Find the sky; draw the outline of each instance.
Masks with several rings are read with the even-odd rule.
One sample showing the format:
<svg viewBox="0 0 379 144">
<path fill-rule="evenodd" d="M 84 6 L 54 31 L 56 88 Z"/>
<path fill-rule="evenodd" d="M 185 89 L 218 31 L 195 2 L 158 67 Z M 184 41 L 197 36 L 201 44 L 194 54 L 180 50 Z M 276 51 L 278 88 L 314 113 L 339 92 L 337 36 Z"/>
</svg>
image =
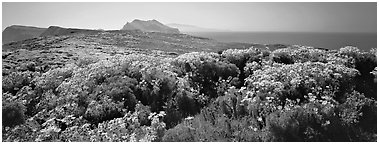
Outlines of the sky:
<svg viewBox="0 0 379 144">
<path fill-rule="evenodd" d="M 23 25 L 41 27 L 48 27 L 53 25 L 63 27 L 114 30 L 121 29 L 126 22 L 130 22 L 135 19 L 148 20 L 155 19 L 165 24 L 172 23 L 187 24 L 207 28 L 237 31 L 264 31 L 287 32 L 377 32 L 377 10 L 375 2 L 367 3 L 343 3 L 339 2 L 331 3 L 315 3 L 305 2 L 301 3 L 275 2 L 268 3 L 258 2 L 243 2 L 233 3 L 229 2 L 209 3 L 188 3 L 184 2 L 170 3 L 130 3 L 113 2 L 106 3 L 102 2 L 82 3 L 37 2 L 31 3 L 19 2 L 15 3 L 9 2 L 2 2 L 2 25 L 3 31 L 7 26 L 14 25 Z"/>
</svg>

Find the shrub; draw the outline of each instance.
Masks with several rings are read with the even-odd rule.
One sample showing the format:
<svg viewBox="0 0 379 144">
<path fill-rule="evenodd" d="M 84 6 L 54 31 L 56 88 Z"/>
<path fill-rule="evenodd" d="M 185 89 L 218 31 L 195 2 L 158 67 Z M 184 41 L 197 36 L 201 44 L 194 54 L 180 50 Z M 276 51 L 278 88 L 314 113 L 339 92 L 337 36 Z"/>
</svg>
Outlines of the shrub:
<svg viewBox="0 0 379 144">
<path fill-rule="evenodd" d="M 3 102 L 2 109 L 2 120 L 3 128 L 8 126 L 9 127 L 13 127 L 17 125 L 25 123 L 25 120 L 26 118 L 24 114 L 27 108 L 20 103 L 18 102 Z"/>
<path fill-rule="evenodd" d="M 259 93 L 269 94 L 282 100 L 284 100 L 286 97 L 294 100 L 297 99 L 304 100 L 304 95 L 307 95 L 309 93 L 315 94 L 318 98 L 325 93 L 333 93 L 335 100 L 340 101 L 344 101 L 344 94 L 351 92 L 354 87 L 353 82 L 353 78 L 359 73 L 354 69 L 348 68 L 341 65 L 327 64 L 316 62 L 317 63 L 307 62 L 305 63 L 298 63 L 291 65 L 272 64 L 274 66 L 266 66 L 261 69 L 256 71 L 246 79 L 245 83 L 248 88 L 253 91 L 253 95 L 257 95 Z"/>
<path fill-rule="evenodd" d="M 36 90 L 40 91 L 42 93 L 52 89 L 53 93 L 57 94 L 56 88 L 65 80 L 71 78 L 72 74 L 73 76 L 74 69 L 75 71 L 78 67 L 75 65 L 69 64 L 71 65 L 66 65 L 66 66 L 62 68 L 58 68 L 50 70 L 39 77 L 33 80 L 33 82 L 36 86 Z"/>
<path fill-rule="evenodd" d="M 296 46 L 296 45 L 291 47 L 283 49 L 278 49 L 274 51 L 271 53 L 271 57 L 274 62 L 286 64 L 291 64 L 301 62 L 321 62 L 326 63 L 329 56 L 329 53 L 325 50 L 317 49 L 312 47 L 300 46 Z"/>
<path fill-rule="evenodd" d="M 163 137 L 163 141 L 174 142 L 189 142 L 220 141 L 259 141 L 258 125 L 249 117 L 231 118 L 226 117 L 225 115 L 212 104 L 212 105 L 201 110 L 201 113 L 193 117 L 189 117 L 185 119 L 182 123 L 173 128 L 168 130 Z"/>
<path fill-rule="evenodd" d="M 118 142 L 133 142 L 146 141 L 144 142 L 151 141 L 159 141 L 163 135 L 165 131 L 165 123 L 162 122 L 160 118 L 164 116 L 164 112 L 156 113 L 149 113 L 147 119 L 145 117 L 141 117 L 141 114 L 146 114 L 146 109 L 141 104 L 137 104 L 136 107 L 135 112 L 131 113 L 130 112 L 124 115 L 124 117 L 115 119 L 105 122 L 99 124 L 98 127 L 92 130 L 88 131 L 88 133 L 91 137 L 90 136 L 90 141 L 95 142 L 99 141 Z M 145 125 L 141 125 L 141 120 L 144 121 L 149 120 L 150 126 Z"/>
<path fill-rule="evenodd" d="M 358 85 L 357 85 L 356 90 L 362 93 L 364 93 L 365 96 L 371 98 L 376 98 L 377 90 L 375 78 L 376 77 L 369 72 L 371 72 L 377 67 L 376 56 L 376 55 L 368 53 L 362 53 L 357 57 L 355 59 L 355 67 L 360 73 L 360 75 L 355 78 L 357 84 L 358 83 L 360 84 Z"/>
<path fill-rule="evenodd" d="M 339 53 L 343 55 L 346 55 L 350 57 L 357 57 L 359 55 L 360 51 L 357 47 L 351 46 L 345 46 L 347 47 L 340 48 Z"/>
<path fill-rule="evenodd" d="M 7 128 L 3 129 L 2 134 L 2 141 L 5 142 L 30 142 L 35 141 L 35 138 L 39 135 L 35 132 L 34 132 L 32 128 L 31 128 L 25 124 L 26 125 L 18 125 L 13 128 L 9 129 Z"/>
<path fill-rule="evenodd" d="M 275 50 L 272 54 L 272 61 L 279 63 L 288 64 L 293 64 L 295 62 L 291 56 L 287 53 L 283 52 L 275 52 Z"/>
<path fill-rule="evenodd" d="M 362 139 L 361 139 L 363 135 L 361 135 L 361 132 L 365 132 L 372 133 L 369 135 L 376 133 L 377 118 L 376 115 L 377 112 L 376 107 L 376 102 L 372 98 L 370 99 L 366 97 L 362 94 L 358 92 L 355 91 L 353 92 L 347 96 L 347 100 L 342 104 L 339 107 L 340 111 L 339 115 L 344 123 L 349 126 L 351 132 L 351 137 L 354 138 L 358 138 L 352 140 L 357 141 L 362 141 Z M 361 131 L 357 131 L 358 129 L 362 129 L 363 130 Z M 368 141 L 367 139 L 363 141 Z"/>
<path fill-rule="evenodd" d="M 95 88 L 90 95 L 94 95 L 93 97 L 94 99 L 98 99 L 100 97 L 104 97 L 109 96 L 109 98 L 116 102 L 122 102 L 123 104 L 123 108 L 125 108 L 129 110 L 133 110 L 135 105 L 137 102 L 137 100 L 134 94 L 135 88 L 136 90 L 135 85 L 137 85 L 138 84 L 136 80 L 128 77 L 126 76 L 117 76 L 117 75 L 105 79 L 103 83 Z"/>
<path fill-rule="evenodd" d="M 262 68 L 262 67 L 263 66 L 258 63 L 254 61 L 255 62 L 247 63 L 243 70 L 245 75 L 245 77 L 247 77 L 252 74 L 253 74 L 253 72 Z"/>
<path fill-rule="evenodd" d="M 299 127 L 300 123 L 294 118 L 292 118 L 290 114 L 284 113 L 274 112 L 269 115 L 266 120 L 266 124 L 267 124 L 266 128 L 268 129 L 270 137 L 269 139 L 266 139 L 266 141 L 279 141 L 283 142 L 287 141 L 302 141 L 302 140 L 299 135 L 300 134 Z"/>
<path fill-rule="evenodd" d="M 149 69 L 151 70 L 146 70 L 146 72 L 142 73 L 142 77 L 137 87 L 136 95 L 138 95 L 137 99 L 141 101 L 143 104 L 148 105 L 151 107 L 152 111 L 157 112 L 163 110 L 163 106 L 165 106 L 165 102 L 171 100 L 174 96 L 175 91 L 176 87 L 176 77 L 168 73 L 161 71 L 158 69 Z"/>
<path fill-rule="evenodd" d="M 226 63 L 219 60 L 219 55 L 215 53 L 209 53 L 211 54 L 203 53 L 189 53 L 180 56 L 176 58 L 172 61 L 172 64 L 177 67 L 178 72 L 180 76 L 186 74 L 189 78 L 190 83 L 191 81 L 191 87 L 192 87 L 200 91 L 200 93 L 204 94 L 212 98 L 217 97 L 216 82 L 220 79 L 227 79 L 230 77 L 237 77 L 240 72 L 237 67 L 233 64 Z"/>
<path fill-rule="evenodd" d="M 13 72 L 10 74 L 4 77 L 3 78 L 2 83 L 2 87 L 3 93 L 8 92 L 14 95 L 16 95 L 16 94 L 22 87 L 27 86 L 29 85 L 35 76 L 35 73 L 34 73 L 27 71 L 25 72 Z"/>
<path fill-rule="evenodd" d="M 222 96 L 218 97 L 215 102 L 218 103 L 219 107 L 223 113 L 229 117 L 239 118 L 239 117 L 243 116 L 247 113 L 246 110 L 245 106 L 242 102 L 243 96 L 242 92 L 238 90 L 234 87 L 230 87 L 227 92 L 226 91 L 224 96 Z"/>
<path fill-rule="evenodd" d="M 78 66 L 83 68 L 84 67 L 97 62 L 99 61 L 99 58 L 93 57 L 82 57 L 78 59 L 75 64 Z"/>
<path fill-rule="evenodd" d="M 168 130 L 165 134 L 163 138 L 163 141 L 168 142 L 191 142 L 195 141 L 195 138 L 192 132 L 194 129 L 195 128 L 190 129 L 192 128 L 185 126 L 181 124 L 180 124 L 175 127 L 175 128 Z"/>
<path fill-rule="evenodd" d="M 122 104 L 113 102 L 110 99 L 104 98 L 99 101 L 91 101 L 87 108 L 87 109 L 84 115 L 84 118 L 89 121 L 96 124 L 107 120 L 113 120 L 111 119 L 122 117 L 123 113 L 122 112 Z"/>
<path fill-rule="evenodd" d="M 244 73 L 246 64 L 249 63 L 255 62 L 259 64 L 263 63 L 261 62 L 267 59 L 270 53 L 267 51 L 262 50 L 252 47 L 248 49 L 238 50 L 240 49 L 230 49 L 223 51 L 221 55 L 222 59 L 226 61 L 227 62 L 234 64 L 237 66 L 241 74 L 239 76 L 240 84 L 239 84 L 235 86 L 240 87 L 244 84 L 241 82 L 243 82 L 246 77 L 247 76 L 242 73 Z"/>
<path fill-rule="evenodd" d="M 263 55 L 258 49 L 252 48 L 248 48 L 250 49 L 242 49 L 244 50 L 236 49 L 229 49 L 222 52 L 221 57 L 225 59 L 227 61 L 231 63 L 236 65 L 239 68 L 243 68 L 247 62 L 251 62 L 253 61 L 260 62 Z M 261 55 L 261 57 L 257 56 L 260 55 Z"/>
</svg>

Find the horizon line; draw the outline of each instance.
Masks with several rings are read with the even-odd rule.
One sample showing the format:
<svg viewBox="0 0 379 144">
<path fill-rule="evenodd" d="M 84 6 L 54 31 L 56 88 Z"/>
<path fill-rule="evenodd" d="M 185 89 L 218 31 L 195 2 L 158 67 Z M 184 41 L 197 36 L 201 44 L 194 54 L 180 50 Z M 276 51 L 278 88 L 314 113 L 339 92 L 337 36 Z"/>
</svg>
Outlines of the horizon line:
<svg viewBox="0 0 379 144">
<path fill-rule="evenodd" d="M 373 32 L 356 32 L 350 31 L 352 32 L 346 31 L 276 31 L 264 30 L 266 31 L 258 30 L 249 30 L 245 31 L 239 30 L 226 30 L 210 28 L 205 28 L 207 29 L 214 29 L 211 31 L 180 31 L 180 29 L 178 28 L 181 33 L 210 33 L 215 32 L 213 33 L 222 32 L 231 32 L 250 33 L 254 32 L 263 33 L 365 33 L 369 34 L 368 33 L 372 34 L 377 33 L 377 31 Z M 85 29 L 90 30 L 99 30 L 110 31 L 121 30 L 121 28 L 119 29 L 111 29 L 95 28 L 91 28 L 73 27 L 67 27 L 56 25 L 51 25 L 47 27 L 43 27 L 31 25 L 15 24 L 11 24 L 13 25 L 9 25 L 2 30 L 3 31 L 7 28 L 13 26 L 21 26 L 39 28 L 46 28 L 46 29 L 52 26 L 55 26 L 63 28 Z M 182 24 L 182 25 L 195 26 L 200 28 L 204 28 L 199 26 L 186 24 Z M 164 25 L 173 24 L 181 24 L 179 23 L 169 23 L 167 24 Z"/>
</svg>

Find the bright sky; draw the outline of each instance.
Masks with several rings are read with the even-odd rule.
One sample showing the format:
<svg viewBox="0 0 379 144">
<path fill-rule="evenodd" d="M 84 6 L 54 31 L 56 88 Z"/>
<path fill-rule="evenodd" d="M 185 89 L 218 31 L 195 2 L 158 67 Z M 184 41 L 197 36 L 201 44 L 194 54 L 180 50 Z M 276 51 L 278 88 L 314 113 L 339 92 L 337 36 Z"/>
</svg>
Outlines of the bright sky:
<svg viewBox="0 0 379 144">
<path fill-rule="evenodd" d="M 42 27 L 47 27 L 53 25 L 65 27 L 113 30 L 122 28 L 125 23 L 137 19 L 146 20 L 155 19 L 165 24 L 170 23 L 188 24 L 207 28 L 224 29 L 238 31 L 272 31 L 307 32 L 376 32 L 377 20 L 376 3 L 308 3 L 260 3 L 256 2 L 244 3 L 182 3 L 113 3 L 102 3 L 98 2 L 92 3 L 59 3 L 55 2 L 51 3 L 19 3 L 2 2 L 2 28 L 12 25 L 24 25 Z"/>
</svg>

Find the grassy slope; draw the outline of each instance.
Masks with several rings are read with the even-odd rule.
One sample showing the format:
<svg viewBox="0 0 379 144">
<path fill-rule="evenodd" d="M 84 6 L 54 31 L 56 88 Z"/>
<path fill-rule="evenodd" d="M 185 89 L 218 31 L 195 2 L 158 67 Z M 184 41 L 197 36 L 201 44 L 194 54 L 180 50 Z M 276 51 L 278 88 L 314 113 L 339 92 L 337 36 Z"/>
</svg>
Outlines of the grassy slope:
<svg viewBox="0 0 379 144">
<path fill-rule="evenodd" d="M 184 53 L 198 51 L 216 52 L 231 48 L 247 48 L 252 46 L 254 44 L 240 43 L 222 43 L 206 38 L 196 37 L 184 34 L 168 34 L 151 32 L 131 31 L 106 31 L 90 35 L 80 34 L 62 36 L 44 37 L 35 38 L 6 44 L 4 44 L 2 49 L 3 53 L 3 71 L 8 71 L 12 69 L 15 69 L 23 63 L 34 62 L 37 66 L 44 67 L 61 67 L 67 62 L 72 62 L 84 57 L 90 57 L 98 59 L 104 59 L 110 56 L 117 54 L 144 53 L 147 54 L 173 56 Z"/>
</svg>

